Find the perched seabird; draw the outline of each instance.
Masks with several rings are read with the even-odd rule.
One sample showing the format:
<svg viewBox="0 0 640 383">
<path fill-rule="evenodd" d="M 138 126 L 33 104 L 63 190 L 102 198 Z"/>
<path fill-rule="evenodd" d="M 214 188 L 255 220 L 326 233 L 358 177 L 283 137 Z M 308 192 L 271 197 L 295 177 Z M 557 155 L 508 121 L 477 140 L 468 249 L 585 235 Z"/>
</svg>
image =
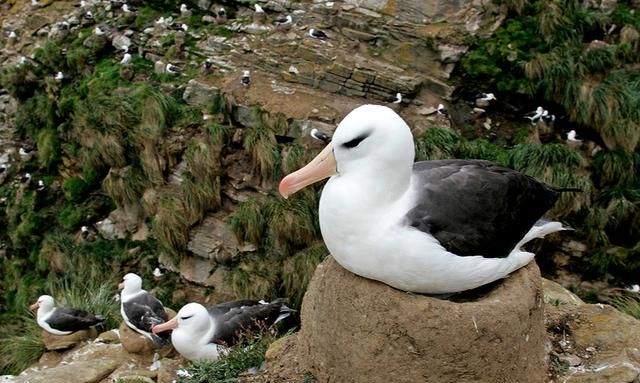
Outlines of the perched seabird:
<svg viewBox="0 0 640 383">
<path fill-rule="evenodd" d="M 18 36 L 15 31 L 11 31 L 8 36 L 9 39 L 13 39 L 14 40 L 18 38 Z"/>
<path fill-rule="evenodd" d="M 391 103 L 395 104 L 399 104 L 402 103 L 402 95 L 399 91 L 397 94 L 396 92 L 396 96 L 393 102 Z"/>
<path fill-rule="evenodd" d="M 56 307 L 54 300 L 50 295 L 43 295 L 38 298 L 37 302 L 29 307 L 33 310 L 37 308 L 36 320 L 39 326 L 49 333 L 56 335 L 67 335 L 77 331 L 89 328 L 103 322 L 105 318 L 101 316 L 88 313 L 86 311 L 74 308 Z"/>
<path fill-rule="evenodd" d="M 105 34 L 103 30 L 99 27 L 97 25 L 94 29 L 94 34 L 98 36 L 101 36 Z"/>
<path fill-rule="evenodd" d="M 121 8 L 124 13 L 131 13 L 135 10 L 133 8 L 129 8 L 129 6 L 125 3 L 124 3 Z"/>
<path fill-rule="evenodd" d="M 241 79 L 241 84 L 244 86 L 249 86 L 251 82 L 250 75 L 250 71 L 248 70 L 244 70 Z"/>
<path fill-rule="evenodd" d="M 58 72 L 57 72 L 54 78 L 55 80 L 59 82 L 63 80 L 64 78 L 64 74 L 60 71 Z"/>
<path fill-rule="evenodd" d="M 41 3 L 37 0 L 31 0 L 31 6 L 34 7 L 40 7 L 41 5 Z"/>
<path fill-rule="evenodd" d="M 293 20 L 291 15 L 287 15 L 286 17 L 279 18 L 275 20 L 274 21 L 275 24 L 280 25 L 284 25 L 291 24 Z"/>
<path fill-rule="evenodd" d="M 328 143 L 331 141 L 331 136 L 325 133 L 320 131 L 316 128 L 313 128 L 310 133 L 310 136 L 315 139 L 318 140 Z"/>
<path fill-rule="evenodd" d="M 120 64 L 125 65 L 129 63 L 130 63 L 132 56 L 130 53 L 125 53 L 121 61 L 120 60 Z"/>
<path fill-rule="evenodd" d="M 544 121 L 548 123 L 550 122 L 554 122 L 556 118 L 554 114 L 551 114 L 548 110 L 544 110 L 543 113 L 543 115 L 541 117 Z"/>
<path fill-rule="evenodd" d="M 328 39 L 328 37 L 323 31 L 311 28 L 309 31 L 309 36 L 316 39 L 324 40 Z"/>
<path fill-rule="evenodd" d="M 83 14 L 83 18 L 87 19 L 88 20 L 94 20 L 94 17 L 91 11 L 87 11 L 87 12 Z"/>
<path fill-rule="evenodd" d="M 164 272 L 163 274 L 159 267 L 156 267 L 153 271 L 152 273 L 154 277 L 159 278 L 163 276 L 164 276 Z"/>
<path fill-rule="evenodd" d="M 441 103 L 439 103 L 436 109 L 437 113 L 441 115 L 448 116 L 448 111 L 445 106 Z"/>
<path fill-rule="evenodd" d="M 180 5 L 180 12 L 182 17 L 191 17 L 192 15 L 192 11 L 188 9 L 187 5 L 183 3 L 183 4 Z"/>
<path fill-rule="evenodd" d="M 36 190 L 37 192 L 41 192 L 45 190 L 46 187 L 43 180 L 38 180 L 37 183 Z"/>
<path fill-rule="evenodd" d="M 223 303 L 206 308 L 199 303 L 190 303 L 182 307 L 173 319 L 165 323 L 154 327 L 152 331 L 156 334 L 172 329 L 171 340 L 174 347 L 182 356 L 190 360 L 207 360 L 214 361 L 227 352 L 227 347 L 234 345 L 239 339 L 243 332 L 258 331 L 274 324 L 290 315 L 293 310 L 284 305 L 282 299 L 277 299 L 270 303 L 251 300 L 241 300 Z"/>
<path fill-rule="evenodd" d="M 505 277 L 531 261 L 535 255 L 520 248 L 528 241 L 565 228 L 558 222 L 539 221 L 542 215 L 553 206 L 561 192 L 578 190 L 555 188 L 526 175 L 483 160 L 447 160 L 414 162 L 414 144 L 410 128 L 391 108 L 377 105 L 364 105 L 353 110 L 339 124 L 329 145 L 305 167 L 285 177 L 279 185 L 279 192 L 286 198 L 301 189 L 324 178 L 331 177 L 324 187 L 319 204 L 320 227 L 325 244 L 338 263 L 355 274 L 382 282 L 404 291 L 437 294 L 452 293 L 472 289 Z"/>
<path fill-rule="evenodd" d="M 32 155 L 32 149 L 25 147 L 21 147 L 19 150 L 19 155 L 22 157 L 27 157 Z"/>
<path fill-rule="evenodd" d="M 222 23 L 227 21 L 227 14 L 225 8 L 221 8 L 223 7 L 219 8 L 218 9 L 216 13 L 216 19 L 218 23 Z"/>
<path fill-rule="evenodd" d="M 567 141 L 570 142 L 580 143 L 583 141 L 581 140 L 576 138 L 576 134 L 577 134 L 575 130 L 572 130 L 567 133 Z"/>
<path fill-rule="evenodd" d="M 167 63 L 165 67 L 165 72 L 170 74 L 177 75 L 182 75 L 182 70 L 178 67 L 170 63 Z"/>
<path fill-rule="evenodd" d="M 497 99 L 493 93 L 480 93 L 479 97 L 478 99 L 482 101 L 486 101 L 488 102 L 493 100 L 497 100 Z"/>
<path fill-rule="evenodd" d="M 254 4 L 255 13 L 264 13 L 264 11 L 262 7 L 258 4 L 256 4 L 258 3 Z"/>
<path fill-rule="evenodd" d="M 152 328 L 167 321 L 168 317 L 161 302 L 142 288 L 142 279 L 137 275 L 133 273 L 129 273 L 124 276 L 123 281 L 118 287 L 122 290 L 120 298 L 121 306 L 121 314 L 128 327 L 152 340 L 158 346 L 162 346 L 169 343 L 169 337 L 163 334 L 165 336 L 158 336 L 150 332 Z"/>
<path fill-rule="evenodd" d="M 535 111 L 525 114 L 524 117 L 530 120 L 532 124 L 535 124 L 542 116 L 544 112 L 544 108 L 542 106 L 538 106 Z"/>
<path fill-rule="evenodd" d="M 24 185 L 28 185 L 30 182 L 32 178 L 32 175 L 28 172 L 24 174 L 20 177 L 20 183 Z"/>
<path fill-rule="evenodd" d="M 86 241 L 88 238 L 90 234 L 90 232 L 88 226 L 84 225 L 81 228 L 81 233 L 82 239 Z"/>
<path fill-rule="evenodd" d="M 0 164 L 0 174 L 4 173 L 9 167 L 9 165 L 5 164 Z"/>
</svg>

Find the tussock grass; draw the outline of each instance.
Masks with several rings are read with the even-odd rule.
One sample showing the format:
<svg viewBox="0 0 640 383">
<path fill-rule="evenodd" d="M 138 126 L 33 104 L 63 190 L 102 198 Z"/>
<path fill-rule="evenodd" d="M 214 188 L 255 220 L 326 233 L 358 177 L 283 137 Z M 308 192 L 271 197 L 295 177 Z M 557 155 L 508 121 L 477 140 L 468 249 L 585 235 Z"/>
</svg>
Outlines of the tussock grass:
<svg viewBox="0 0 640 383">
<path fill-rule="evenodd" d="M 139 168 L 130 166 L 120 169 L 111 169 L 102 184 L 103 189 L 108 196 L 113 200 L 118 207 L 123 207 L 139 203 L 140 198 L 144 189 L 150 184 L 144 176 Z"/>
<path fill-rule="evenodd" d="M 640 299 L 631 297 L 620 297 L 613 300 L 612 305 L 622 312 L 632 316 L 633 317 L 640 320 Z"/>
<path fill-rule="evenodd" d="M 313 275 L 318 264 L 328 255 L 328 251 L 322 242 L 318 242 L 305 249 L 297 252 L 291 257 L 287 258 L 284 262 L 282 275 L 284 288 L 293 308 L 297 308 L 301 307 L 302 301 L 308 285 Z"/>
<path fill-rule="evenodd" d="M 289 174 L 299 169 L 308 163 L 317 153 L 313 151 L 309 151 L 309 149 L 298 143 L 294 143 L 287 146 L 283 149 L 281 159 L 282 157 L 281 164 L 282 172 L 285 174 Z"/>
<path fill-rule="evenodd" d="M 288 257 L 296 250 L 307 246 L 317 238 L 319 230 L 317 224 L 316 207 L 308 205 L 302 199 L 286 199 L 276 198 L 269 201 L 264 207 L 264 213 L 267 223 L 267 231 L 268 237 L 267 244 L 270 250 L 281 257 Z"/>
<path fill-rule="evenodd" d="M 629 183 L 633 181 L 637 176 L 636 171 L 636 167 L 640 165 L 639 155 L 628 153 L 622 150 L 602 150 L 596 154 L 593 160 L 594 178 L 597 182 L 599 186 L 618 185 Z"/>
<path fill-rule="evenodd" d="M 39 132 L 37 136 L 37 147 L 38 163 L 42 168 L 50 170 L 55 166 L 60 157 L 60 142 L 56 130 L 52 129 L 46 129 Z"/>
<path fill-rule="evenodd" d="M 117 278 L 102 278 L 75 280 L 71 282 L 58 279 L 52 285 L 49 295 L 53 295 L 57 300 L 58 304 L 67 307 L 72 307 L 82 309 L 93 314 L 98 314 L 104 316 L 105 320 L 100 326 L 105 329 L 117 328 L 120 324 L 122 318 L 119 309 L 119 303 L 113 297 L 116 291 Z"/>
<path fill-rule="evenodd" d="M 251 157 L 253 169 L 253 173 L 259 176 L 262 181 L 269 182 L 275 179 L 278 175 L 279 152 L 274 132 L 264 125 L 253 128 L 249 128 L 245 130 L 244 143 L 244 149 Z"/>
<path fill-rule="evenodd" d="M 34 315 L 25 309 L 23 314 L 18 317 L 18 321 L 22 322 L 21 326 L 14 329 L 15 333 L 10 335 L 6 334 L 0 334 L 0 355 L 3 355 L 0 359 L 0 375 L 16 375 L 37 361 L 45 351 L 44 344 L 41 338 L 42 329 L 37 324 Z"/>
<path fill-rule="evenodd" d="M 431 128 L 426 130 L 425 130 L 421 137 L 418 137 L 415 142 L 416 161 L 433 160 L 451 158 L 453 158 L 456 145 L 461 138 L 452 130 L 447 128 Z"/>
<path fill-rule="evenodd" d="M 259 255 L 250 259 L 246 259 L 231 271 L 229 283 L 236 296 L 242 299 L 265 299 L 276 295 L 279 280 L 278 279 L 279 264 L 275 261 Z"/>
<path fill-rule="evenodd" d="M 239 204 L 238 208 L 229 218 L 229 224 L 236 235 L 240 240 L 252 243 L 257 245 L 261 243 L 262 237 L 266 226 L 266 222 L 263 216 L 261 205 L 254 199 L 250 199 Z"/>
<path fill-rule="evenodd" d="M 173 256 L 179 256 L 185 252 L 188 244 L 188 236 L 189 224 L 186 209 L 179 194 L 168 192 L 159 198 L 157 212 L 153 222 L 153 232 L 159 244 Z"/>
</svg>

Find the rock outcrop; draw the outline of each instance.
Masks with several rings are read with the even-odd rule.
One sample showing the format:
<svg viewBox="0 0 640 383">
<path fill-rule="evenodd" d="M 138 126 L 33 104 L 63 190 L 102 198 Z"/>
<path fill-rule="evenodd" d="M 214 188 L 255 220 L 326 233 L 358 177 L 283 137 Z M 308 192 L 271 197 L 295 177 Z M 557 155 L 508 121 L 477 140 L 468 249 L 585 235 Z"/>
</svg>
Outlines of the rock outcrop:
<svg viewBox="0 0 640 383">
<path fill-rule="evenodd" d="M 302 328 L 295 338 L 295 345 L 282 345 L 291 350 L 288 358 L 302 370 L 310 372 L 320 382 L 338 381 L 347 382 L 542 382 L 545 374 L 545 341 L 541 281 L 537 266 L 532 264 L 516 272 L 507 278 L 470 295 L 465 293 L 456 298 L 459 302 L 403 292 L 378 282 L 359 277 L 345 270 L 330 257 L 318 267 L 305 297 L 302 310 Z"/>
<path fill-rule="evenodd" d="M 62 350 L 71 348 L 86 340 L 91 340 L 96 338 L 98 334 L 96 328 L 91 328 L 89 329 L 77 331 L 68 335 L 55 335 L 43 330 L 42 337 L 45 348 L 50 351 L 55 350 Z"/>
</svg>

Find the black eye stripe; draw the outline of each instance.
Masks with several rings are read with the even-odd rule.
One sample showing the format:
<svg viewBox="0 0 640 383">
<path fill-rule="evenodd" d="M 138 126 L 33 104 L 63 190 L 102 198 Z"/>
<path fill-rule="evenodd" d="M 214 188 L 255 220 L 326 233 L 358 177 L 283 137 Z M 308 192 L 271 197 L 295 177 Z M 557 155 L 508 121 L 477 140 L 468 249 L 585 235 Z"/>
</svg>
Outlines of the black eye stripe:
<svg viewBox="0 0 640 383">
<path fill-rule="evenodd" d="M 357 146 L 365 139 L 370 135 L 370 132 L 367 132 L 349 141 L 342 144 L 342 146 L 346 147 L 347 148 L 353 148 Z"/>
<path fill-rule="evenodd" d="M 191 316 L 182 317 L 179 319 L 186 320 L 192 317 L 194 315 L 189 315 Z"/>
</svg>

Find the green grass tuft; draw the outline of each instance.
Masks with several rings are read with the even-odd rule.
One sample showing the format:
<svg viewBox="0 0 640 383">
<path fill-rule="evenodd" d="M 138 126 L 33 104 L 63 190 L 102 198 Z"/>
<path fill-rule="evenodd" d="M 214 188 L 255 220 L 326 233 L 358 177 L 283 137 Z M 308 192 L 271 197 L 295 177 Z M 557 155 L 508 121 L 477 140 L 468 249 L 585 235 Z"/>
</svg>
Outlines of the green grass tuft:
<svg viewBox="0 0 640 383">
<path fill-rule="evenodd" d="M 18 319 L 22 324 L 13 334 L 6 336 L 8 334 L 0 334 L 0 364 L 0 375 L 17 375 L 38 360 L 45 351 L 44 344 L 41 338 L 42 330 L 37 324 L 33 313 L 28 312 L 21 315 Z"/>
<path fill-rule="evenodd" d="M 613 300 L 612 304 L 620 311 L 640 320 L 640 299 L 631 297 L 620 297 Z"/>
</svg>

